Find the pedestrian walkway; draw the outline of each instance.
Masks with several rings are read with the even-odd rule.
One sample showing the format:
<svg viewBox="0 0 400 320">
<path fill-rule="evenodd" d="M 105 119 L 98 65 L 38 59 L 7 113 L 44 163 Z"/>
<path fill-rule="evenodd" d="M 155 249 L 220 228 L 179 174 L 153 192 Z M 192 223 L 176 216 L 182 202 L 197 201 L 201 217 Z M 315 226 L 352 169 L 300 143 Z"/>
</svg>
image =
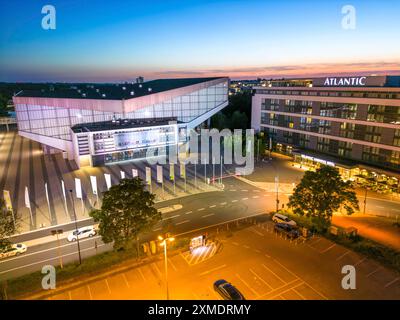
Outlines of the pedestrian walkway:
<svg viewBox="0 0 400 320">
<path fill-rule="evenodd" d="M 10 194 L 14 215 L 19 218 L 19 232 L 25 232 L 48 227 L 54 225 L 69 223 L 75 219 L 75 213 L 78 220 L 89 218 L 89 212 L 94 208 L 99 208 L 101 204 L 101 194 L 107 190 L 105 174 L 111 175 L 111 185 L 118 184 L 123 174 L 128 178 L 133 178 L 133 169 L 137 170 L 138 176 L 145 181 L 146 175 L 146 167 L 151 167 L 152 185 L 146 187 L 157 196 L 155 201 L 159 202 L 204 192 L 223 190 L 218 184 L 208 184 L 207 178 L 211 178 L 211 169 L 207 167 L 207 177 L 204 176 L 204 165 L 198 165 L 195 171 L 194 165 L 186 165 L 186 180 L 180 173 L 180 166 L 175 164 L 174 169 L 175 182 L 170 179 L 170 165 L 163 165 L 163 185 L 157 182 L 156 165 L 151 166 L 145 161 L 133 161 L 98 167 L 87 167 L 78 169 L 74 161 L 69 161 L 63 158 L 61 153 L 45 155 L 40 144 L 19 136 L 15 130 L 9 132 L 0 132 L 0 192 L 3 197 L 3 190 L 7 190 Z M 81 179 L 83 200 L 76 198 L 75 185 L 75 178 Z M 90 177 L 96 176 L 99 198 L 93 194 Z M 63 182 L 65 187 L 65 199 L 62 187 Z M 26 206 L 28 198 L 30 209 Z"/>
</svg>

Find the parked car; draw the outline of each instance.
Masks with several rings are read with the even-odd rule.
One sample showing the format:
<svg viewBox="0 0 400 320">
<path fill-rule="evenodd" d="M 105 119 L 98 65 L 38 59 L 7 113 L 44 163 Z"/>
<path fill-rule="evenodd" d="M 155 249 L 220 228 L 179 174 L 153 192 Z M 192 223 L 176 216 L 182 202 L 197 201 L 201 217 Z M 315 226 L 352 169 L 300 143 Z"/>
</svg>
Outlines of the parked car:
<svg viewBox="0 0 400 320">
<path fill-rule="evenodd" d="M 300 236 L 300 234 L 296 226 L 294 226 L 284 223 L 276 223 L 274 227 L 275 231 L 286 234 L 289 238 L 294 239 Z"/>
<path fill-rule="evenodd" d="M 241 292 L 235 287 L 230 283 L 225 280 L 221 279 L 222 280 L 217 280 L 214 284 L 214 290 L 220 294 L 224 300 L 245 300 L 245 299 Z"/>
<path fill-rule="evenodd" d="M 87 226 L 78 229 L 72 232 L 68 235 L 67 239 L 69 242 L 73 242 L 77 240 L 79 236 L 79 240 L 85 238 L 92 237 L 96 235 L 96 231 L 94 227 L 92 226 Z"/>
<path fill-rule="evenodd" d="M 276 213 L 272 218 L 272 221 L 276 223 L 283 223 L 288 224 L 294 226 L 296 226 L 297 225 L 295 221 L 291 219 L 284 215 Z"/>
<path fill-rule="evenodd" d="M 27 246 L 24 244 L 14 244 L 0 252 L 0 259 L 2 258 L 6 258 L 19 255 L 26 252 L 27 250 Z"/>
</svg>

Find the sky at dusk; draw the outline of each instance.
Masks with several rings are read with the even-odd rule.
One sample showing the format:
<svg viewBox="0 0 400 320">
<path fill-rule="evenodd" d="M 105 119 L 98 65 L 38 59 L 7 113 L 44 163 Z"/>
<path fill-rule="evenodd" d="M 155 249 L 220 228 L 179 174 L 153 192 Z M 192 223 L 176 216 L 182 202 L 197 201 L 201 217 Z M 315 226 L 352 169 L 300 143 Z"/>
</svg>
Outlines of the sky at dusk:
<svg viewBox="0 0 400 320">
<path fill-rule="evenodd" d="M 186 0 L 175 1 L 47 0 L 0 0 L 0 81 L 23 81 L 110 82 L 131 80 L 142 74 L 147 79 L 180 77 L 229 76 L 233 79 L 263 77 L 297 77 L 333 74 L 400 74 L 400 0 L 325 1 L 287 0 L 196 1 Z M 40 26 L 44 15 L 40 12 L 45 4 L 52 4 L 56 9 L 56 30 L 45 30 Z M 350 31 L 342 28 L 342 6 L 352 4 L 356 9 L 356 28 Z"/>
</svg>

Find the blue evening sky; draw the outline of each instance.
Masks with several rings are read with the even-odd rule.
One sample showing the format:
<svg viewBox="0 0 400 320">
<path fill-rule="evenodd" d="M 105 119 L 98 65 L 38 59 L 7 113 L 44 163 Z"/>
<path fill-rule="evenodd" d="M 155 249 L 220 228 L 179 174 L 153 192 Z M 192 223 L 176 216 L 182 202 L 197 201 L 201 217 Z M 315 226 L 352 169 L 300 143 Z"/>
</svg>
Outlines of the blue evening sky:
<svg viewBox="0 0 400 320">
<path fill-rule="evenodd" d="M 395 72 L 400 70 L 400 0 L 325 1 L 300 0 L 262 1 L 243 0 L 239 1 L 183 0 L 178 1 L 66 0 L 0 0 L 0 81 L 121 81 L 143 75 L 147 78 L 186 76 L 228 75 L 234 78 L 247 76 L 302 75 L 305 71 L 309 73 L 366 71 L 377 72 Z M 353 5 L 357 11 L 357 24 L 355 30 L 346 30 L 341 27 L 341 7 L 347 4 Z M 41 8 L 48 3 L 56 7 L 56 30 L 42 30 L 41 25 Z"/>
</svg>

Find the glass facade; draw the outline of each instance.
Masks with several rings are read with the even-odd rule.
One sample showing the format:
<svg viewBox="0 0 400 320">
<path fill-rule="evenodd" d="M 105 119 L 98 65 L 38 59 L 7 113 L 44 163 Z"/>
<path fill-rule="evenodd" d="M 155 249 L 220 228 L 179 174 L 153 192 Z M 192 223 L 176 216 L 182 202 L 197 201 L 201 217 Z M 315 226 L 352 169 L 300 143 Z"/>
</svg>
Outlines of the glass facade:
<svg viewBox="0 0 400 320">
<path fill-rule="evenodd" d="M 98 111 L 89 109 L 73 108 L 64 108 L 53 106 L 48 106 L 25 104 L 16 104 L 15 107 L 19 131 L 42 135 L 68 141 L 72 141 L 70 128 L 76 124 L 105 121 L 109 121 L 115 118 L 124 118 L 133 119 L 152 118 L 177 117 L 177 121 L 189 122 L 226 102 L 228 98 L 228 82 L 225 81 L 220 83 L 163 102 L 158 104 L 154 104 L 126 114 L 119 113 Z"/>
</svg>

